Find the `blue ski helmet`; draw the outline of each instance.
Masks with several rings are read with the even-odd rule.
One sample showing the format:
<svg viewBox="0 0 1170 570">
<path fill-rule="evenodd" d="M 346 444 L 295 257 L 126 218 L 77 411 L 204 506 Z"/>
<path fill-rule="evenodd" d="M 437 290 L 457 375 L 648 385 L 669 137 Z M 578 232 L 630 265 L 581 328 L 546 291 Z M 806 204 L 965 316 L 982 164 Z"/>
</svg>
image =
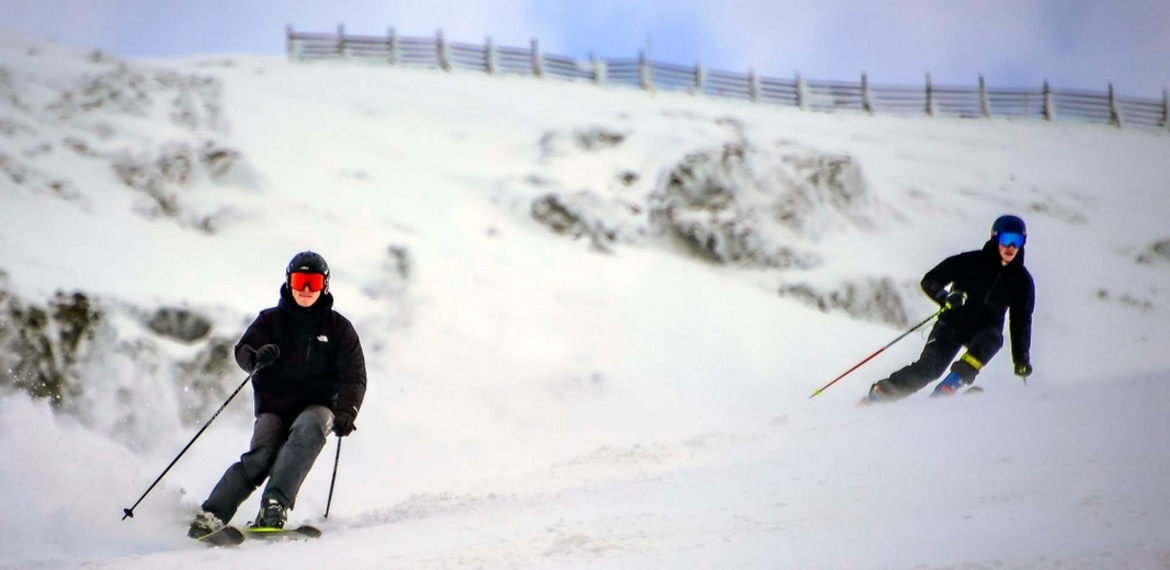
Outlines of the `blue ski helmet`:
<svg viewBox="0 0 1170 570">
<path fill-rule="evenodd" d="M 995 220 L 991 228 L 992 237 L 999 241 L 1003 245 L 1014 245 L 1019 248 L 1023 246 L 1026 240 L 1027 232 L 1025 223 L 1020 217 L 1013 215 L 1002 215 Z"/>
</svg>

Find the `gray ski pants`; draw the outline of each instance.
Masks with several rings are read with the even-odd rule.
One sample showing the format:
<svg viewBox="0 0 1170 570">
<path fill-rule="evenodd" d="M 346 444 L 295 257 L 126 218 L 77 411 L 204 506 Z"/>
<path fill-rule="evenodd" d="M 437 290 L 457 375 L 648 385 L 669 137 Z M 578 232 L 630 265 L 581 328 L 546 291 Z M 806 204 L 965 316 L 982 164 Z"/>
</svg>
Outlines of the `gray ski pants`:
<svg viewBox="0 0 1170 570">
<path fill-rule="evenodd" d="M 243 454 L 238 462 L 228 468 L 203 504 L 202 509 L 213 514 L 225 523 L 229 523 L 239 507 L 267 477 L 268 481 L 262 494 L 262 504 L 272 498 L 287 508 L 293 508 L 298 491 L 324 445 L 328 434 L 332 429 L 333 414 L 327 407 L 315 405 L 308 407 L 296 416 L 290 427 L 276 414 L 263 413 L 256 418 L 249 451 Z"/>
</svg>

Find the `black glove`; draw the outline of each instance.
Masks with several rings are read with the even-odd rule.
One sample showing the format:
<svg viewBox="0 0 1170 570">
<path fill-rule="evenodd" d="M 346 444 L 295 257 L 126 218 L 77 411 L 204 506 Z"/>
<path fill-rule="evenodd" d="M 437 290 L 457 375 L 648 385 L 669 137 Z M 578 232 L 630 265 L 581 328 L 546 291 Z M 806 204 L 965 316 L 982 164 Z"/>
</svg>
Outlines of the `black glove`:
<svg viewBox="0 0 1170 570">
<path fill-rule="evenodd" d="M 1016 363 L 1014 369 L 1015 375 L 1025 378 L 1032 373 L 1033 369 L 1029 362 L 1024 362 Z"/>
<path fill-rule="evenodd" d="M 258 349 L 254 349 L 252 358 L 253 366 L 253 370 L 258 370 L 261 368 L 269 366 L 277 360 L 280 354 L 280 350 L 278 346 L 274 344 L 266 344 Z"/>
<path fill-rule="evenodd" d="M 333 431 L 339 437 L 344 437 L 349 435 L 356 430 L 355 421 L 356 417 L 353 413 L 346 411 L 334 410 Z"/>
<path fill-rule="evenodd" d="M 966 293 L 958 290 L 954 290 L 944 296 L 942 304 L 942 310 L 945 311 L 960 307 L 964 305 L 967 297 Z"/>
</svg>

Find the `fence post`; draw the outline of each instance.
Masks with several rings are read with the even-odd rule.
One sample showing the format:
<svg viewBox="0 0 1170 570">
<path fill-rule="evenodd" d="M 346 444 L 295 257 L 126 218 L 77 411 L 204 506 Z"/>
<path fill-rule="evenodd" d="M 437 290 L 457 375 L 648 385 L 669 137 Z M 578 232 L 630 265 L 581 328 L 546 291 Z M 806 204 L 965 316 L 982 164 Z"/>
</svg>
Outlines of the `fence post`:
<svg viewBox="0 0 1170 570">
<path fill-rule="evenodd" d="M 1043 85 L 1042 95 L 1043 93 L 1042 112 L 1043 118 L 1047 121 L 1053 121 L 1055 108 L 1054 110 L 1052 95 L 1049 83 L 1046 79 Z"/>
<path fill-rule="evenodd" d="M 979 103 L 980 113 L 983 118 L 990 118 L 990 109 L 988 93 L 985 82 L 984 76 L 980 73 L 979 78 Z"/>
<path fill-rule="evenodd" d="M 807 99 L 806 94 L 806 85 L 801 73 L 797 71 L 796 76 L 796 91 L 795 95 L 797 107 L 802 110 L 806 110 Z"/>
<path fill-rule="evenodd" d="M 1170 128 L 1170 91 L 1163 89 L 1162 108 L 1162 114 L 1160 126 Z"/>
<path fill-rule="evenodd" d="M 869 85 L 866 72 L 862 72 L 861 76 L 862 106 L 864 111 L 871 115 L 873 114 L 873 110 Z"/>
<path fill-rule="evenodd" d="M 543 58 L 540 53 L 538 41 L 535 37 L 531 40 L 532 62 L 532 70 L 534 75 L 538 78 L 544 78 L 544 73 Z"/>
<path fill-rule="evenodd" d="M 638 65 L 639 73 L 639 84 L 641 89 L 648 91 L 653 91 L 653 79 L 651 73 L 650 64 L 646 56 L 645 50 L 641 50 L 639 53 Z"/>
<path fill-rule="evenodd" d="M 496 49 L 491 36 L 488 36 L 485 41 L 485 67 L 488 74 L 493 75 L 497 73 L 498 57 Z"/>
<path fill-rule="evenodd" d="M 705 87 L 706 79 L 706 71 L 701 62 L 696 62 L 695 73 L 695 94 L 702 95 Z"/>
<path fill-rule="evenodd" d="M 925 93 L 926 97 L 926 106 L 925 111 L 928 116 L 934 116 L 934 105 L 932 81 L 929 71 L 926 75 L 926 89 Z"/>
<path fill-rule="evenodd" d="M 399 62 L 399 47 L 395 29 L 391 26 L 388 30 L 388 36 L 387 40 L 388 46 L 388 61 L 390 65 L 397 65 Z"/>
<path fill-rule="evenodd" d="M 293 29 L 291 24 L 286 24 L 286 56 L 290 62 L 294 61 L 293 34 Z"/>
<path fill-rule="evenodd" d="M 751 102 L 758 102 L 760 89 L 759 78 L 754 69 L 749 69 L 749 94 Z"/>
<path fill-rule="evenodd" d="M 606 64 L 596 54 L 594 51 L 591 55 L 594 77 L 594 83 L 599 86 L 604 84 L 606 81 Z"/>
<path fill-rule="evenodd" d="M 449 60 L 447 46 L 441 29 L 437 29 L 436 34 L 436 54 L 439 66 L 442 70 L 449 72 L 451 71 L 451 66 Z"/>
<path fill-rule="evenodd" d="M 346 54 L 344 24 L 339 24 L 337 28 L 337 55 L 342 58 L 344 58 Z"/>
<path fill-rule="evenodd" d="M 1120 128 L 1122 125 L 1121 117 L 1116 105 L 1114 90 L 1112 83 L 1110 82 L 1108 86 L 1108 94 L 1109 116 L 1110 116 L 1109 123 L 1112 125 Z"/>
</svg>

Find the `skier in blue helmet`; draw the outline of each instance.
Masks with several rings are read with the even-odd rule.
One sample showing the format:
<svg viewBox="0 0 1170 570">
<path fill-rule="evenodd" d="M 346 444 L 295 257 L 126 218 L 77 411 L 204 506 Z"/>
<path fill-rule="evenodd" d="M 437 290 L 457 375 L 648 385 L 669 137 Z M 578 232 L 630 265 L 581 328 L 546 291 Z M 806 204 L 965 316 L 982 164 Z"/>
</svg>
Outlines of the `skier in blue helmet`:
<svg viewBox="0 0 1170 570">
<path fill-rule="evenodd" d="M 918 360 L 872 385 L 863 403 L 899 400 L 917 392 L 942 375 L 950 364 L 950 374 L 933 390 L 932 397 L 951 395 L 965 386 L 971 385 L 980 371 L 1002 347 L 1005 316 L 1010 316 L 1010 344 L 1014 373 L 1026 380 L 1033 370 L 1030 360 L 1031 326 L 1035 295 L 1033 278 L 1024 265 L 1027 230 L 1024 221 L 1016 215 L 1002 215 L 993 222 L 990 238 L 980 250 L 964 252 L 946 259 L 925 274 L 921 282 L 922 290 L 941 307 L 939 317 L 931 332 Z M 965 346 L 966 352 L 954 359 Z"/>
</svg>

